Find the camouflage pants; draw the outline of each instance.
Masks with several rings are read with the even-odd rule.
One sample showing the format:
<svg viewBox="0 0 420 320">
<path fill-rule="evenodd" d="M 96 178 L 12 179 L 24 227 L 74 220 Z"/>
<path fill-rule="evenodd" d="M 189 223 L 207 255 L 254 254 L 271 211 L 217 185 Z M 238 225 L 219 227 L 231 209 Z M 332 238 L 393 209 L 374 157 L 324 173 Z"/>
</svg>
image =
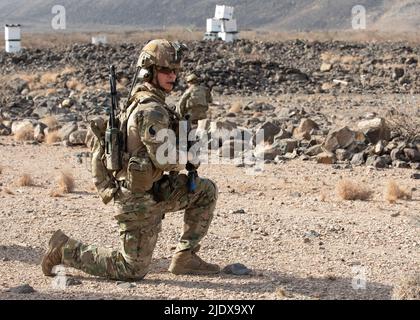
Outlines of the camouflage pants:
<svg viewBox="0 0 420 320">
<path fill-rule="evenodd" d="M 117 251 L 109 250 L 90 245 L 86 245 L 71 238 L 63 249 L 63 265 L 73 267 L 92 275 L 119 280 L 134 280 L 141 279 L 147 274 L 159 233 L 164 213 L 185 209 L 184 220 L 184 231 L 177 248 L 177 252 L 195 248 L 206 234 L 212 219 L 217 199 L 217 187 L 211 180 L 199 178 L 196 179 L 197 188 L 195 194 L 188 193 L 187 186 L 187 176 L 183 174 L 175 176 L 164 175 L 164 178 L 155 183 L 154 192 L 138 194 L 133 194 L 125 189 L 116 196 L 115 203 L 121 243 L 121 248 Z"/>
</svg>

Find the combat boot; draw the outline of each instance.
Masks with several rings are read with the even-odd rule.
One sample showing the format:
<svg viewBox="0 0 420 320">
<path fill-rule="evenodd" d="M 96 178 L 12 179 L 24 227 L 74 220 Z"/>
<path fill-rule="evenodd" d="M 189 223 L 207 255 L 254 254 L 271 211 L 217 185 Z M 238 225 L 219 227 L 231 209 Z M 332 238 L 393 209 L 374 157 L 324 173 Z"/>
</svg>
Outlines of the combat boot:
<svg viewBox="0 0 420 320">
<path fill-rule="evenodd" d="M 62 264 L 62 247 L 66 244 L 69 239 L 69 237 L 64 234 L 60 229 L 54 233 L 49 242 L 49 248 L 42 260 L 41 264 L 44 275 L 49 276 L 53 276 L 52 270 L 54 266 Z"/>
<path fill-rule="evenodd" d="M 204 261 L 195 253 L 199 251 L 200 245 L 198 247 L 192 250 L 187 250 L 178 252 L 173 256 L 171 264 L 169 268 L 170 272 L 177 275 L 190 274 L 200 275 L 201 274 L 216 274 L 220 272 L 220 267 L 216 264 L 212 264 Z"/>
</svg>

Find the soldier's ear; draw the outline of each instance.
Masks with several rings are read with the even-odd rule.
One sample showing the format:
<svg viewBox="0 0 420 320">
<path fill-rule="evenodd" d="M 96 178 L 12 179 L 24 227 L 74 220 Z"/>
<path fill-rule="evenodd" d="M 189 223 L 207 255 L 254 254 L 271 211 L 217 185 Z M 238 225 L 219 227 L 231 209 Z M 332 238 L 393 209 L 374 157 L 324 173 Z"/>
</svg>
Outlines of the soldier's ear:
<svg viewBox="0 0 420 320">
<path fill-rule="evenodd" d="M 153 79 L 153 72 L 152 68 L 141 68 L 139 72 L 139 78 L 143 81 L 149 82 L 150 81 Z"/>
</svg>

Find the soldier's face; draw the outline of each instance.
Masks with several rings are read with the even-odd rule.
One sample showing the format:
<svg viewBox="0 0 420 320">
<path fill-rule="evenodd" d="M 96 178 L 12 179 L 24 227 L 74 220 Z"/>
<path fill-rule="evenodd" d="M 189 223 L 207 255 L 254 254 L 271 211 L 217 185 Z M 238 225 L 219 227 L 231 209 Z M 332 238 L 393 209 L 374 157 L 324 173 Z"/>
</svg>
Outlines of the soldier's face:
<svg viewBox="0 0 420 320">
<path fill-rule="evenodd" d="M 175 71 L 174 70 L 170 70 L 170 72 L 168 71 L 163 72 L 159 71 L 157 73 L 157 79 L 159 83 L 160 87 L 162 87 L 168 93 L 172 91 L 174 87 L 177 76 Z"/>
</svg>

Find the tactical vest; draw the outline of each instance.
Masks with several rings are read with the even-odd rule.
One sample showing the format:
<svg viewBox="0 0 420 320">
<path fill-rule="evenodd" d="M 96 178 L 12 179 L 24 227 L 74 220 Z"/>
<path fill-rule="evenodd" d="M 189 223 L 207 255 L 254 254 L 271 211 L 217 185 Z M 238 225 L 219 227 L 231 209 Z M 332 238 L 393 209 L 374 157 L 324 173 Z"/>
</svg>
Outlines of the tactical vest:
<svg viewBox="0 0 420 320">
<path fill-rule="evenodd" d="M 105 136 L 106 126 L 103 122 L 96 120 L 91 120 L 90 127 L 91 133 L 87 134 L 93 137 L 90 141 L 92 158 L 91 160 L 92 176 L 94 184 L 102 200 L 105 204 L 109 203 L 119 189 L 121 181 L 116 178 L 119 172 L 107 170 L 105 163 Z M 122 110 L 117 117 L 119 121 L 119 128 L 123 136 L 123 145 L 121 149 L 123 153 L 122 157 L 123 161 L 123 170 L 127 170 L 128 165 L 131 155 L 127 153 L 126 143 L 127 141 L 127 123 L 130 116 L 139 104 L 143 104 L 151 102 L 156 102 L 161 103 L 153 94 L 152 92 L 144 91 L 139 91 L 133 95 L 129 102 L 129 106 L 126 110 Z"/>
</svg>

